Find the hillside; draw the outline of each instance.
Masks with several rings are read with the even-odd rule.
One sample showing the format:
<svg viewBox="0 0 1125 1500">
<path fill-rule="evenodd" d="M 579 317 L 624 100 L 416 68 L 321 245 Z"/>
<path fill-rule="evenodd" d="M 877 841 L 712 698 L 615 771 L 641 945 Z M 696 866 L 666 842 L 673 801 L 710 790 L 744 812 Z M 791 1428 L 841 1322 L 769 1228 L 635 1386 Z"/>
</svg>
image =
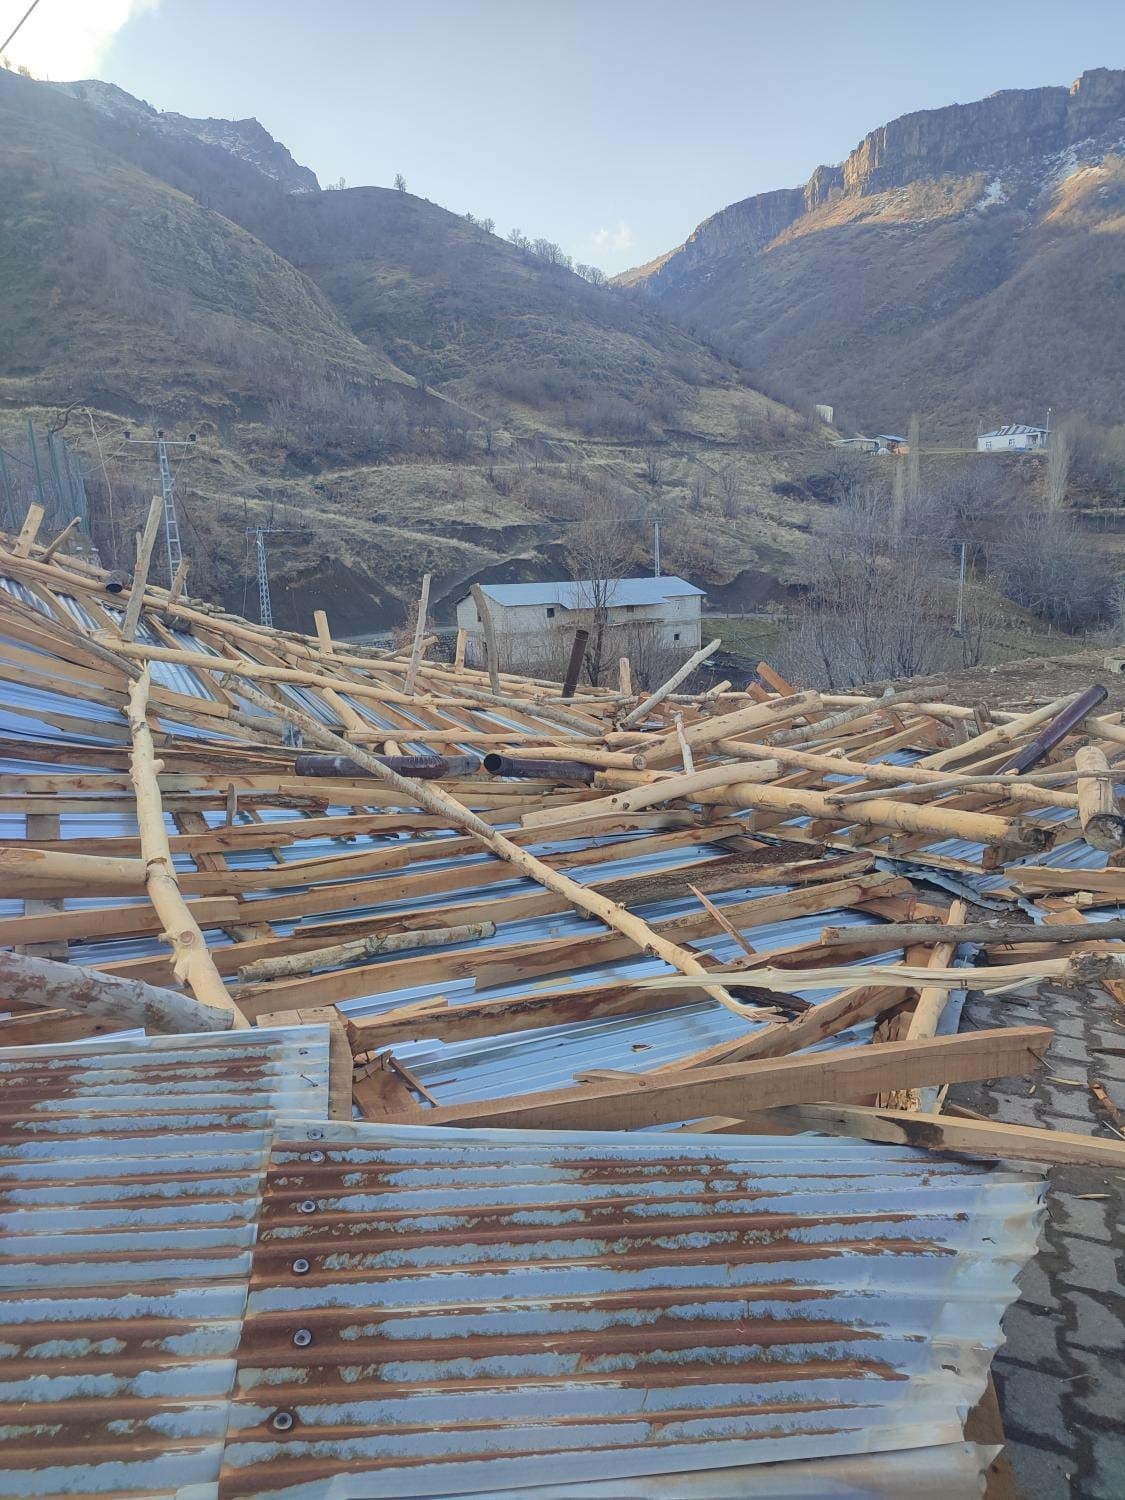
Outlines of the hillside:
<svg viewBox="0 0 1125 1500">
<path fill-rule="evenodd" d="M 804 186 L 761 195 L 734 204 L 702 223 L 682 246 L 618 280 L 689 326 L 722 337 L 722 345 L 774 387 L 833 405 L 863 428 L 901 432 L 916 409 L 928 435 L 970 442 L 979 422 L 1041 421 L 1049 409 L 1106 424 L 1120 422 L 1125 395 L 1125 358 L 1115 321 L 1105 311 L 1120 304 L 1125 246 L 1125 72 L 1099 69 L 1085 73 L 1072 87 L 1001 92 L 977 103 L 909 114 L 869 134 L 840 166 L 818 167 Z"/>
<path fill-rule="evenodd" d="M 427 569 L 440 616 L 473 579 L 533 578 L 560 570 L 574 518 L 592 506 L 619 514 L 639 567 L 647 565 L 654 519 L 663 519 L 665 560 L 729 596 L 753 601 L 777 591 L 796 566 L 809 520 L 776 492 L 791 472 L 775 449 L 803 429 L 796 415 L 749 388 L 737 367 L 658 313 L 414 195 L 375 188 L 325 192 L 256 121 L 195 121 L 155 110 L 108 84 L 45 85 L 0 70 L 0 246 L 5 292 L 0 313 L 0 436 L 31 416 L 43 427 L 67 423 L 67 440 L 82 454 L 95 517 L 115 516 L 98 544 L 123 549 L 156 478 L 122 438 L 137 423 L 199 433 L 178 481 L 196 586 L 242 609 L 253 586 L 245 528 L 265 524 L 286 529 L 271 540 L 277 623 L 307 626 L 314 607 L 329 607 L 339 630 L 369 630 L 402 620 Z M 720 513 L 720 483 L 738 492 Z"/>
</svg>

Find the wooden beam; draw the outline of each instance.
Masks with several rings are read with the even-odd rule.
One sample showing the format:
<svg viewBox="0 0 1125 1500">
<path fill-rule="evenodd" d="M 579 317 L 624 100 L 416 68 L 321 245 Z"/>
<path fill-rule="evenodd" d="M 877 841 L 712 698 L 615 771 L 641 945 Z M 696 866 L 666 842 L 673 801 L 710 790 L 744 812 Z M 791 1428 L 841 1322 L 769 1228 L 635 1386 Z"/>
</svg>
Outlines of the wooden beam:
<svg viewBox="0 0 1125 1500">
<path fill-rule="evenodd" d="M 45 549 L 40 560 L 45 563 L 49 562 L 55 554 L 71 536 L 81 523 L 79 517 L 74 517 L 50 542 Z"/>
<path fill-rule="evenodd" d="M 651 712 L 693 671 L 720 648 L 721 638 L 715 638 L 690 656 L 673 675 L 620 721 L 621 728 L 625 729 L 635 725 L 641 725 Z"/>
<path fill-rule="evenodd" d="M 486 660 L 492 693 L 498 696 L 500 692 L 500 686 L 496 644 L 493 624 L 488 606 L 481 588 L 479 584 L 475 583 L 471 585 L 471 594 L 481 623 L 486 655 Z"/>
<path fill-rule="evenodd" d="M 428 572 L 423 575 L 417 608 L 417 614 L 413 642 L 405 679 L 404 691 L 410 696 L 414 694 L 419 667 L 422 659 L 423 647 L 431 584 L 431 574 Z"/>
<path fill-rule="evenodd" d="M 44 507 L 37 503 L 32 503 L 29 507 L 15 544 L 14 552 L 17 557 L 25 558 L 29 556 L 33 544 L 41 526 L 45 513 Z"/>
<path fill-rule="evenodd" d="M 143 533 L 138 548 L 135 569 L 121 632 L 124 641 L 133 642 L 141 614 L 151 558 L 163 512 L 163 501 L 161 496 L 153 496 Z"/>
<path fill-rule="evenodd" d="M 896 1084 L 906 1087 L 970 1081 L 1031 1073 L 1036 1069 L 1053 1036 L 1047 1028 L 1025 1027 L 982 1031 L 917 1043 L 901 1042 L 668 1074 L 638 1075 L 627 1083 L 614 1081 L 464 1105 L 454 1105 L 389 1117 L 393 1123 L 524 1128 L 604 1130 L 636 1129 L 716 1114 L 736 1117 L 789 1104 L 855 1102 Z"/>
<path fill-rule="evenodd" d="M 900 1145 L 916 1146 L 932 1151 L 962 1152 L 998 1159 L 1125 1170 L 1125 1141 L 1057 1130 L 1013 1125 L 989 1119 L 985 1121 L 913 1111 L 819 1103 L 790 1106 L 769 1113 L 768 1118 L 784 1128 L 796 1132 L 813 1130 L 828 1134 Z"/>
<path fill-rule="evenodd" d="M 176 977 L 188 985 L 200 1004 L 230 1018 L 226 1024 L 238 1028 L 249 1024 L 229 995 L 208 951 L 205 939 L 181 893 L 169 845 L 158 779 L 160 764 L 156 759 L 146 717 L 149 691 L 149 672 L 146 668 L 139 679 L 130 685 L 128 717 L 132 741 L 131 774 L 136 796 L 136 809 L 149 898 L 164 924 L 166 936 L 173 950 Z"/>
</svg>

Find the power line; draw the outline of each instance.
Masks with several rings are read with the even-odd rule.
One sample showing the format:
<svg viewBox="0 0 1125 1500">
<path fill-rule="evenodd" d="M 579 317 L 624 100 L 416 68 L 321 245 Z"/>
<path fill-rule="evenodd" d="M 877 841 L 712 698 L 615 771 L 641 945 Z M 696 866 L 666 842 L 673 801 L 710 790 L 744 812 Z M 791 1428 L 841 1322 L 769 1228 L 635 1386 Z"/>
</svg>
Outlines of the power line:
<svg viewBox="0 0 1125 1500">
<path fill-rule="evenodd" d="M 11 42 L 12 42 L 27 20 L 38 6 L 40 0 L 33 0 L 27 10 L 17 23 L 15 27 L 0 46 L 0 54 L 2 54 Z"/>
</svg>

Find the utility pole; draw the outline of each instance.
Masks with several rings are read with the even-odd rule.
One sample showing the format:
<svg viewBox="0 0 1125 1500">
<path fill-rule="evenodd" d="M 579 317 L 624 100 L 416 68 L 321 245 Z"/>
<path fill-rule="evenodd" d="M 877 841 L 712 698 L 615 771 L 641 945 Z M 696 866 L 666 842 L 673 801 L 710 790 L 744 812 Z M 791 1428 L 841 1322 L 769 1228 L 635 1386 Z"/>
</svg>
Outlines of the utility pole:
<svg viewBox="0 0 1125 1500">
<path fill-rule="evenodd" d="M 158 430 L 155 439 L 136 438 L 128 430 L 124 434 L 124 440 L 130 444 L 156 445 L 163 503 L 163 513 L 169 585 L 173 582 L 182 559 L 182 552 L 175 499 L 174 480 L 168 458 L 168 448 L 187 448 L 195 444 L 198 435 L 190 432 L 186 440 L 168 440 L 163 430 Z"/>
<path fill-rule="evenodd" d="M 273 626 L 272 609 L 268 568 L 268 555 L 265 537 L 271 534 L 307 534 L 300 528 L 268 527 L 246 528 L 246 534 L 254 536 L 259 592 L 259 622 L 268 627 Z"/>
<path fill-rule="evenodd" d="M 654 522 L 654 577 L 661 577 L 661 551 L 660 522 L 658 518 Z"/>
</svg>

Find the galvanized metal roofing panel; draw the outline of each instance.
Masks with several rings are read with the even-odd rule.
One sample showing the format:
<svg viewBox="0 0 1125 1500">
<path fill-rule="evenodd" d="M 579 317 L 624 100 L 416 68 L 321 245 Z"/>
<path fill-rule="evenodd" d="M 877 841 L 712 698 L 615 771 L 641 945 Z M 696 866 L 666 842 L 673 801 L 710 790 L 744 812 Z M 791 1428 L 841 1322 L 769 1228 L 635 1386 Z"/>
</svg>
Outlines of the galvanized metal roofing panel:
<svg viewBox="0 0 1125 1500">
<path fill-rule="evenodd" d="M 123 1038 L 0 1050 L 0 1493 L 6 1496 L 213 1496 L 220 1462 L 265 1164 L 278 1109 L 312 1120 L 327 1114 L 328 1029 L 310 1026 L 185 1037 Z"/>
<path fill-rule="evenodd" d="M 220 1490 L 225 1498 L 486 1495 L 565 1480 L 588 1485 L 601 1499 L 636 1494 L 639 1476 L 908 1449 L 923 1466 L 929 1450 L 961 1443 L 963 1411 L 980 1395 L 1016 1274 L 1035 1245 L 1042 1189 L 1038 1179 L 846 1140 L 448 1130 L 331 1123 L 286 1125 L 271 1157 Z"/>
</svg>

